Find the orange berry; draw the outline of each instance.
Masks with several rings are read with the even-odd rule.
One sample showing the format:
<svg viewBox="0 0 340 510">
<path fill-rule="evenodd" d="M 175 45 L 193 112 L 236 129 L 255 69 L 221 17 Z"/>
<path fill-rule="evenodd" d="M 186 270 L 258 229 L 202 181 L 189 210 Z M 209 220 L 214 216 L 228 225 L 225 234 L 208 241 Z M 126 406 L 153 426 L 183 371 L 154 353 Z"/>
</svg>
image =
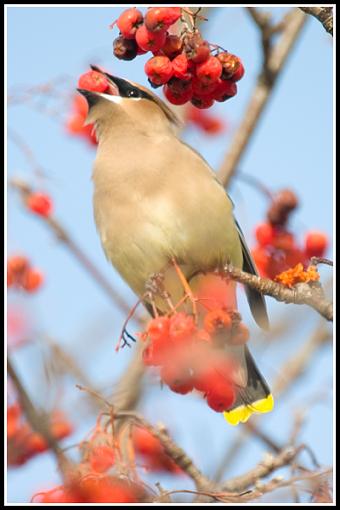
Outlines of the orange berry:
<svg viewBox="0 0 340 510">
<path fill-rule="evenodd" d="M 33 268 L 29 268 L 26 272 L 23 279 L 22 285 L 24 289 L 28 292 L 35 292 L 42 284 L 44 280 L 44 277 L 42 273 L 38 270 Z"/>
<path fill-rule="evenodd" d="M 107 445 L 99 445 L 101 446 L 96 446 L 91 450 L 90 457 L 90 463 L 92 470 L 100 473 L 104 473 L 114 465 L 115 460 L 115 456 L 113 448 Z"/>
<path fill-rule="evenodd" d="M 305 241 L 305 252 L 308 258 L 315 256 L 316 257 L 323 257 L 327 249 L 328 245 L 328 238 L 323 232 L 313 231 L 306 234 Z"/>
<path fill-rule="evenodd" d="M 51 214 L 52 210 L 52 200 L 47 194 L 39 192 L 35 192 L 30 194 L 26 200 L 26 204 L 28 209 L 37 214 L 43 217 L 47 217 Z"/>
<path fill-rule="evenodd" d="M 225 309 L 219 308 L 221 309 L 210 310 L 206 315 L 204 319 L 204 326 L 205 330 L 209 333 L 213 333 L 221 329 L 230 329 L 232 324 L 232 319 L 229 313 L 224 310 Z"/>
</svg>

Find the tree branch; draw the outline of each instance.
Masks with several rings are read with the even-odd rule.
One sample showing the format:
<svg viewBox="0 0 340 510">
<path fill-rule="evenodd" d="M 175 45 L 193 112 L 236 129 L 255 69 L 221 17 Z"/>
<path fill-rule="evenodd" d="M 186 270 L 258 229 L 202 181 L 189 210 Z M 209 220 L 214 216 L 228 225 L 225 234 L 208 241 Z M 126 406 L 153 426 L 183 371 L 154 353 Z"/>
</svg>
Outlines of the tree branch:
<svg viewBox="0 0 340 510">
<path fill-rule="evenodd" d="M 314 6 L 316 7 L 300 7 L 301 10 L 310 15 L 318 19 L 328 33 L 333 36 L 333 7 L 320 7 Z"/>
<path fill-rule="evenodd" d="M 242 475 L 229 480 L 223 484 L 223 490 L 231 492 L 240 492 L 245 490 L 254 484 L 259 479 L 267 476 L 276 470 L 291 463 L 303 448 L 301 444 L 300 446 L 294 448 L 290 447 L 283 449 L 278 455 L 274 456 L 271 454 L 267 454 L 261 462 L 254 468 Z"/>
<path fill-rule="evenodd" d="M 65 244 L 78 261 L 99 285 L 109 297 L 114 304 L 123 312 L 128 315 L 130 307 L 117 293 L 102 274 L 82 250 L 75 242 L 71 236 L 61 224 L 52 216 L 47 217 L 43 217 L 41 218 L 54 234 L 59 241 Z M 19 191 L 23 202 L 25 205 L 27 197 L 34 191 L 27 183 L 17 179 L 13 179 L 10 183 L 12 187 Z M 136 316 L 135 320 L 139 320 Z"/>
<path fill-rule="evenodd" d="M 50 449 L 55 455 L 60 469 L 63 474 L 65 470 L 71 466 L 71 462 L 66 456 L 56 440 L 52 435 L 48 423 L 48 417 L 43 413 L 37 410 L 31 400 L 27 392 L 10 359 L 7 357 L 7 371 L 17 391 L 19 401 L 26 418 L 31 428 L 43 437 Z"/>
<path fill-rule="evenodd" d="M 297 9 L 294 9 L 286 20 L 282 34 L 277 44 L 272 48 L 268 57 L 265 61 L 258 78 L 258 82 L 248 105 L 242 121 L 234 136 L 229 150 L 224 159 L 218 173 L 218 177 L 225 187 L 227 187 L 239 163 L 244 152 L 247 147 L 269 99 L 275 83 L 279 75 L 283 69 L 287 59 L 301 31 L 306 19 L 305 15 Z"/>
<path fill-rule="evenodd" d="M 247 273 L 226 263 L 223 269 L 225 275 L 260 292 L 261 294 L 270 296 L 281 302 L 296 304 L 304 304 L 310 306 L 326 319 L 329 321 L 333 321 L 333 304 L 325 298 L 323 290 L 321 286 L 318 282 L 309 283 L 298 283 L 291 289 L 283 285 L 272 280 Z"/>
</svg>

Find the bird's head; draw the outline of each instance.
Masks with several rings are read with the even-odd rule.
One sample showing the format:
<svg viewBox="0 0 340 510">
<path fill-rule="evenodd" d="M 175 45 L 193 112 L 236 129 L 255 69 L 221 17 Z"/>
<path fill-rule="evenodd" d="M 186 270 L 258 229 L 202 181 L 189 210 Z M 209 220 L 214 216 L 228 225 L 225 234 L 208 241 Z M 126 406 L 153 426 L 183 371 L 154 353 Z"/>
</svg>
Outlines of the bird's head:
<svg viewBox="0 0 340 510">
<path fill-rule="evenodd" d="M 103 133 L 110 131 L 116 133 L 129 127 L 132 137 L 137 130 L 146 134 L 150 134 L 174 131 L 181 124 L 176 115 L 156 94 L 144 87 L 129 80 L 113 76 L 101 70 L 95 66 L 91 66 L 92 70 L 99 72 L 105 76 L 109 83 L 109 88 L 108 93 L 95 92 L 82 89 L 76 89 L 86 98 L 89 109 L 85 124 L 94 124 L 99 142 Z"/>
</svg>

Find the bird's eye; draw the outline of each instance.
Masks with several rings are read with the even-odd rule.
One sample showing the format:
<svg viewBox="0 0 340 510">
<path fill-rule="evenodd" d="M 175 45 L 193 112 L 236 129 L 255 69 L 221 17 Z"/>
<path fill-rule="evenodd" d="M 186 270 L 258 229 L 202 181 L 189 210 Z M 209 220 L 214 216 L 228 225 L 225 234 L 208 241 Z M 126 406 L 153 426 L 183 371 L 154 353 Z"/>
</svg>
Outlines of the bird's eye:
<svg viewBox="0 0 340 510">
<path fill-rule="evenodd" d="M 127 97 L 131 97 L 132 98 L 136 97 L 140 97 L 139 91 L 135 89 L 130 89 L 127 93 Z"/>
</svg>

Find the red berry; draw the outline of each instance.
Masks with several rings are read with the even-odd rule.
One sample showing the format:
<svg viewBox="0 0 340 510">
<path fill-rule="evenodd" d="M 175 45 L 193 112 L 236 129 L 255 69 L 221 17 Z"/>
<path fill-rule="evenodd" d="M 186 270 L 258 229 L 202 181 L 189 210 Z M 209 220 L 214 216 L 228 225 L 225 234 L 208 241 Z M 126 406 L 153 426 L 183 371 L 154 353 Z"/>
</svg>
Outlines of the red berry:
<svg viewBox="0 0 340 510">
<path fill-rule="evenodd" d="M 82 132 L 84 127 L 84 123 L 85 119 L 83 115 L 79 114 L 75 114 L 67 120 L 66 125 L 66 130 L 71 134 L 78 134 Z"/>
<path fill-rule="evenodd" d="M 107 79 L 103 74 L 96 71 L 90 71 L 80 76 L 78 83 L 78 87 L 86 90 L 98 92 L 102 92 L 106 91 L 109 85 Z"/>
<path fill-rule="evenodd" d="M 169 331 L 170 339 L 175 342 L 179 341 L 179 342 L 191 340 L 192 335 L 195 330 L 195 323 L 193 317 L 189 316 L 182 312 L 179 312 L 172 316 L 170 320 L 170 326 Z"/>
<path fill-rule="evenodd" d="M 234 82 L 236 82 L 242 79 L 245 73 L 245 70 L 243 65 L 241 61 L 240 64 L 238 68 L 235 72 L 229 79 Z"/>
<path fill-rule="evenodd" d="M 191 102 L 196 108 L 203 109 L 210 108 L 214 103 L 214 99 L 209 95 L 206 95 L 202 96 L 196 96 L 192 97 Z"/>
<path fill-rule="evenodd" d="M 15 275 L 25 273 L 29 266 L 29 262 L 27 258 L 27 257 L 22 256 L 18 255 L 19 256 L 13 256 L 8 259 L 7 266 L 8 272 Z"/>
<path fill-rule="evenodd" d="M 121 36 L 120 36 L 114 40 L 113 45 L 113 53 L 118 59 L 128 61 L 133 60 L 137 55 L 140 49 L 137 45 L 136 40 L 127 39 Z"/>
<path fill-rule="evenodd" d="M 220 61 L 223 67 L 223 71 L 222 76 L 223 79 L 229 79 L 233 81 L 237 81 L 243 77 L 244 73 L 244 68 L 240 58 L 228 52 L 224 52 L 217 55 L 218 60 Z"/>
<path fill-rule="evenodd" d="M 266 250 L 262 247 L 258 247 L 252 250 L 252 255 L 256 266 L 258 270 L 260 275 L 264 277 L 268 277 L 268 267 L 270 260 L 270 256 Z"/>
<path fill-rule="evenodd" d="M 26 204 L 29 209 L 39 215 L 44 217 L 48 217 L 52 211 L 52 202 L 51 198 L 47 195 L 43 193 L 36 192 L 30 194 L 26 200 Z"/>
<path fill-rule="evenodd" d="M 181 79 L 185 78 L 187 75 L 188 65 L 188 61 L 186 55 L 182 53 L 172 60 L 173 72 L 174 76 Z"/>
<path fill-rule="evenodd" d="M 88 111 L 88 103 L 84 96 L 78 94 L 74 96 L 73 101 L 73 108 L 77 114 L 81 115 L 84 119 L 86 118 Z"/>
<path fill-rule="evenodd" d="M 204 326 L 205 330 L 209 333 L 213 333 L 219 330 L 227 330 L 231 328 L 232 324 L 232 320 L 231 316 L 229 312 L 221 308 L 222 309 L 215 309 L 210 311 L 205 315 L 204 320 Z"/>
<path fill-rule="evenodd" d="M 208 391 L 207 396 L 206 395 L 208 406 L 217 412 L 222 412 L 230 408 L 234 404 L 236 397 L 234 388 L 231 384 L 227 385 L 227 383 L 224 387 L 220 387 L 209 392 Z"/>
<path fill-rule="evenodd" d="M 177 393 L 183 394 L 187 394 L 193 390 L 193 382 L 189 370 L 180 366 L 170 365 L 164 365 L 161 370 L 160 375 L 163 382 L 169 386 L 171 390 Z"/>
<path fill-rule="evenodd" d="M 316 231 L 307 233 L 305 240 L 305 251 L 308 258 L 315 256 L 316 257 L 323 257 L 325 253 L 328 246 L 328 238 L 324 233 Z"/>
<path fill-rule="evenodd" d="M 138 45 L 142 50 L 147 51 L 151 51 L 155 52 L 161 49 L 165 42 L 167 33 L 163 31 L 157 32 L 152 32 L 147 29 L 145 25 L 141 25 L 138 29 L 136 33 L 136 41 Z"/>
<path fill-rule="evenodd" d="M 185 52 L 189 60 L 195 64 L 199 64 L 205 62 L 209 57 L 210 53 L 210 49 L 207 41 L 204 41 L 199 33 L 196 33 L 187 35 L 184 39 L 184 44 Z"/>
<path fill-rule="evenodd" d="M 146 62 L 144 69 L 146 74 L 152 83 L 156 85 L 161 85 L 167 83 L 172 76 L 173 72 L 173 67 L 168 57 L 164 56 L 158 56 L 152 58 Z"/>
<path fill-rule="evenodd" d="M 113 448 L 107 445 L 100 445 L 94 447 L 91 451 L 89 460 L 92 470 L 102 474 L 112 467 L 115 461 L 115 456 Z"/>
<path fill-rule="evenodd" d="M 43 274 L 38 270 L 33 268 L 29 268 L 25 273 L 23 279 L 22 285 L 24 289 L 28 292 L 35 292 L 42 284 L 44 280 Z"/>
<path fill-rule="evenodd" d="M 258 242 L 260 246 L 268 246 L 273 244 L 275 233 L 274 229 L 272 225 L 268 223 L 263 223 L 259 225 L 258 225 L 255 230 L 255 235 Z"/>
<path fill-rule="evenodd" d="M 163 87 L 163 92 L 167 100 L 171 103 L 177 105 L 182 105 L 188 102 L 192 97 L 193 92 L 191 87 L 189 87 L 181 92 L 177 92 L 172 90 L 168 84 Z"/>
<path fill-rule="evenodd" d="M 155 340 L 167 338 L 169 334 L 170 320 L 168 317 L 164 316 L 162 317 L 158 317 L 150 321 L 148 326 L 147 331 L 151 339 L 151 340 Z"/>
<path fill-rule="evenodd" d="M 149 31 L 155 32 L 164 31 L 177 21 L 181 15 L 181 7 L 155 7 L 148 9 L 146 14 L 144 22 L 146 27 Z"/>
<path fill-rule="evenodd" d="M 156 456 L 163 453 L 163 449 L 162 445 L 158 439 L 154 436 L 146 429 L 139 427 L 134 427 L 132 435 L 132 439 L 134 444 L 135 449 L 140 453 L 150 455 L 154 455 Z"/>
<path fill-rule="evenodd" d="M 237 93 L 237 85 L 231 81 L 229 80 L 225 80 L 219 79 L 216 85 L 215 89 L 212 94 L 215 100 L 219 102 L 223 102 L 236 95 Z"/>
<path fill-rule="evenodd" d="M 165 42 L 162 48 L 162 52 L 168 57 L 172 60 L 173 59 L 181 53 L 183 45 L 181 38 L 176 35 L 171 34 L 167 34 Z"/>
<path fill-rule="evenodd" d="M 185 80 L 187 81 L 174 77 L 169 80 L 168 84 L 167 85 L 172 93 L 181 95 L 185 93 L 191 93 L 192 96 L 192 84 L 191 80 Z"/>
<path fill-rule="evenodd" d="M 143 14 L 134 7 L 126 10 L 121 14 L 117 21 L 117 25 L 123 37 L 127 39 L 134 39 L 136 32 L 138 28 L 143 22 Z"/>
<path fill-rule="evenodd" d="M 201 82 L 207 84 L 217 82 L 221 75 L 222 71 L 222 65 L 216 57 L 210 56 L 206 61 L 202 63 L 197 65 L 196 70 L 196 75 Z"/>
<path fill-rule="evenodd" d="M 272 243 L 272 244 L 276 249 L 286 251 L 295 250 L 296 246 L 295 247 L 295 242 L 294 235 L 291 233 L 287 231 L 282 229 L 277 228 L 275 229 L 274 230 L 274 237 Z"/>
<path fill-rule="evenodd" d="M 194 77 L 192 81 L 192 86 L 194 95 L 196 96 L 200 96 L 209 95 L 213 93 L 218 85 L 217 82 L 208 83 L 204 83 L 197 78 L 198 77 Z"/>
</svg>

